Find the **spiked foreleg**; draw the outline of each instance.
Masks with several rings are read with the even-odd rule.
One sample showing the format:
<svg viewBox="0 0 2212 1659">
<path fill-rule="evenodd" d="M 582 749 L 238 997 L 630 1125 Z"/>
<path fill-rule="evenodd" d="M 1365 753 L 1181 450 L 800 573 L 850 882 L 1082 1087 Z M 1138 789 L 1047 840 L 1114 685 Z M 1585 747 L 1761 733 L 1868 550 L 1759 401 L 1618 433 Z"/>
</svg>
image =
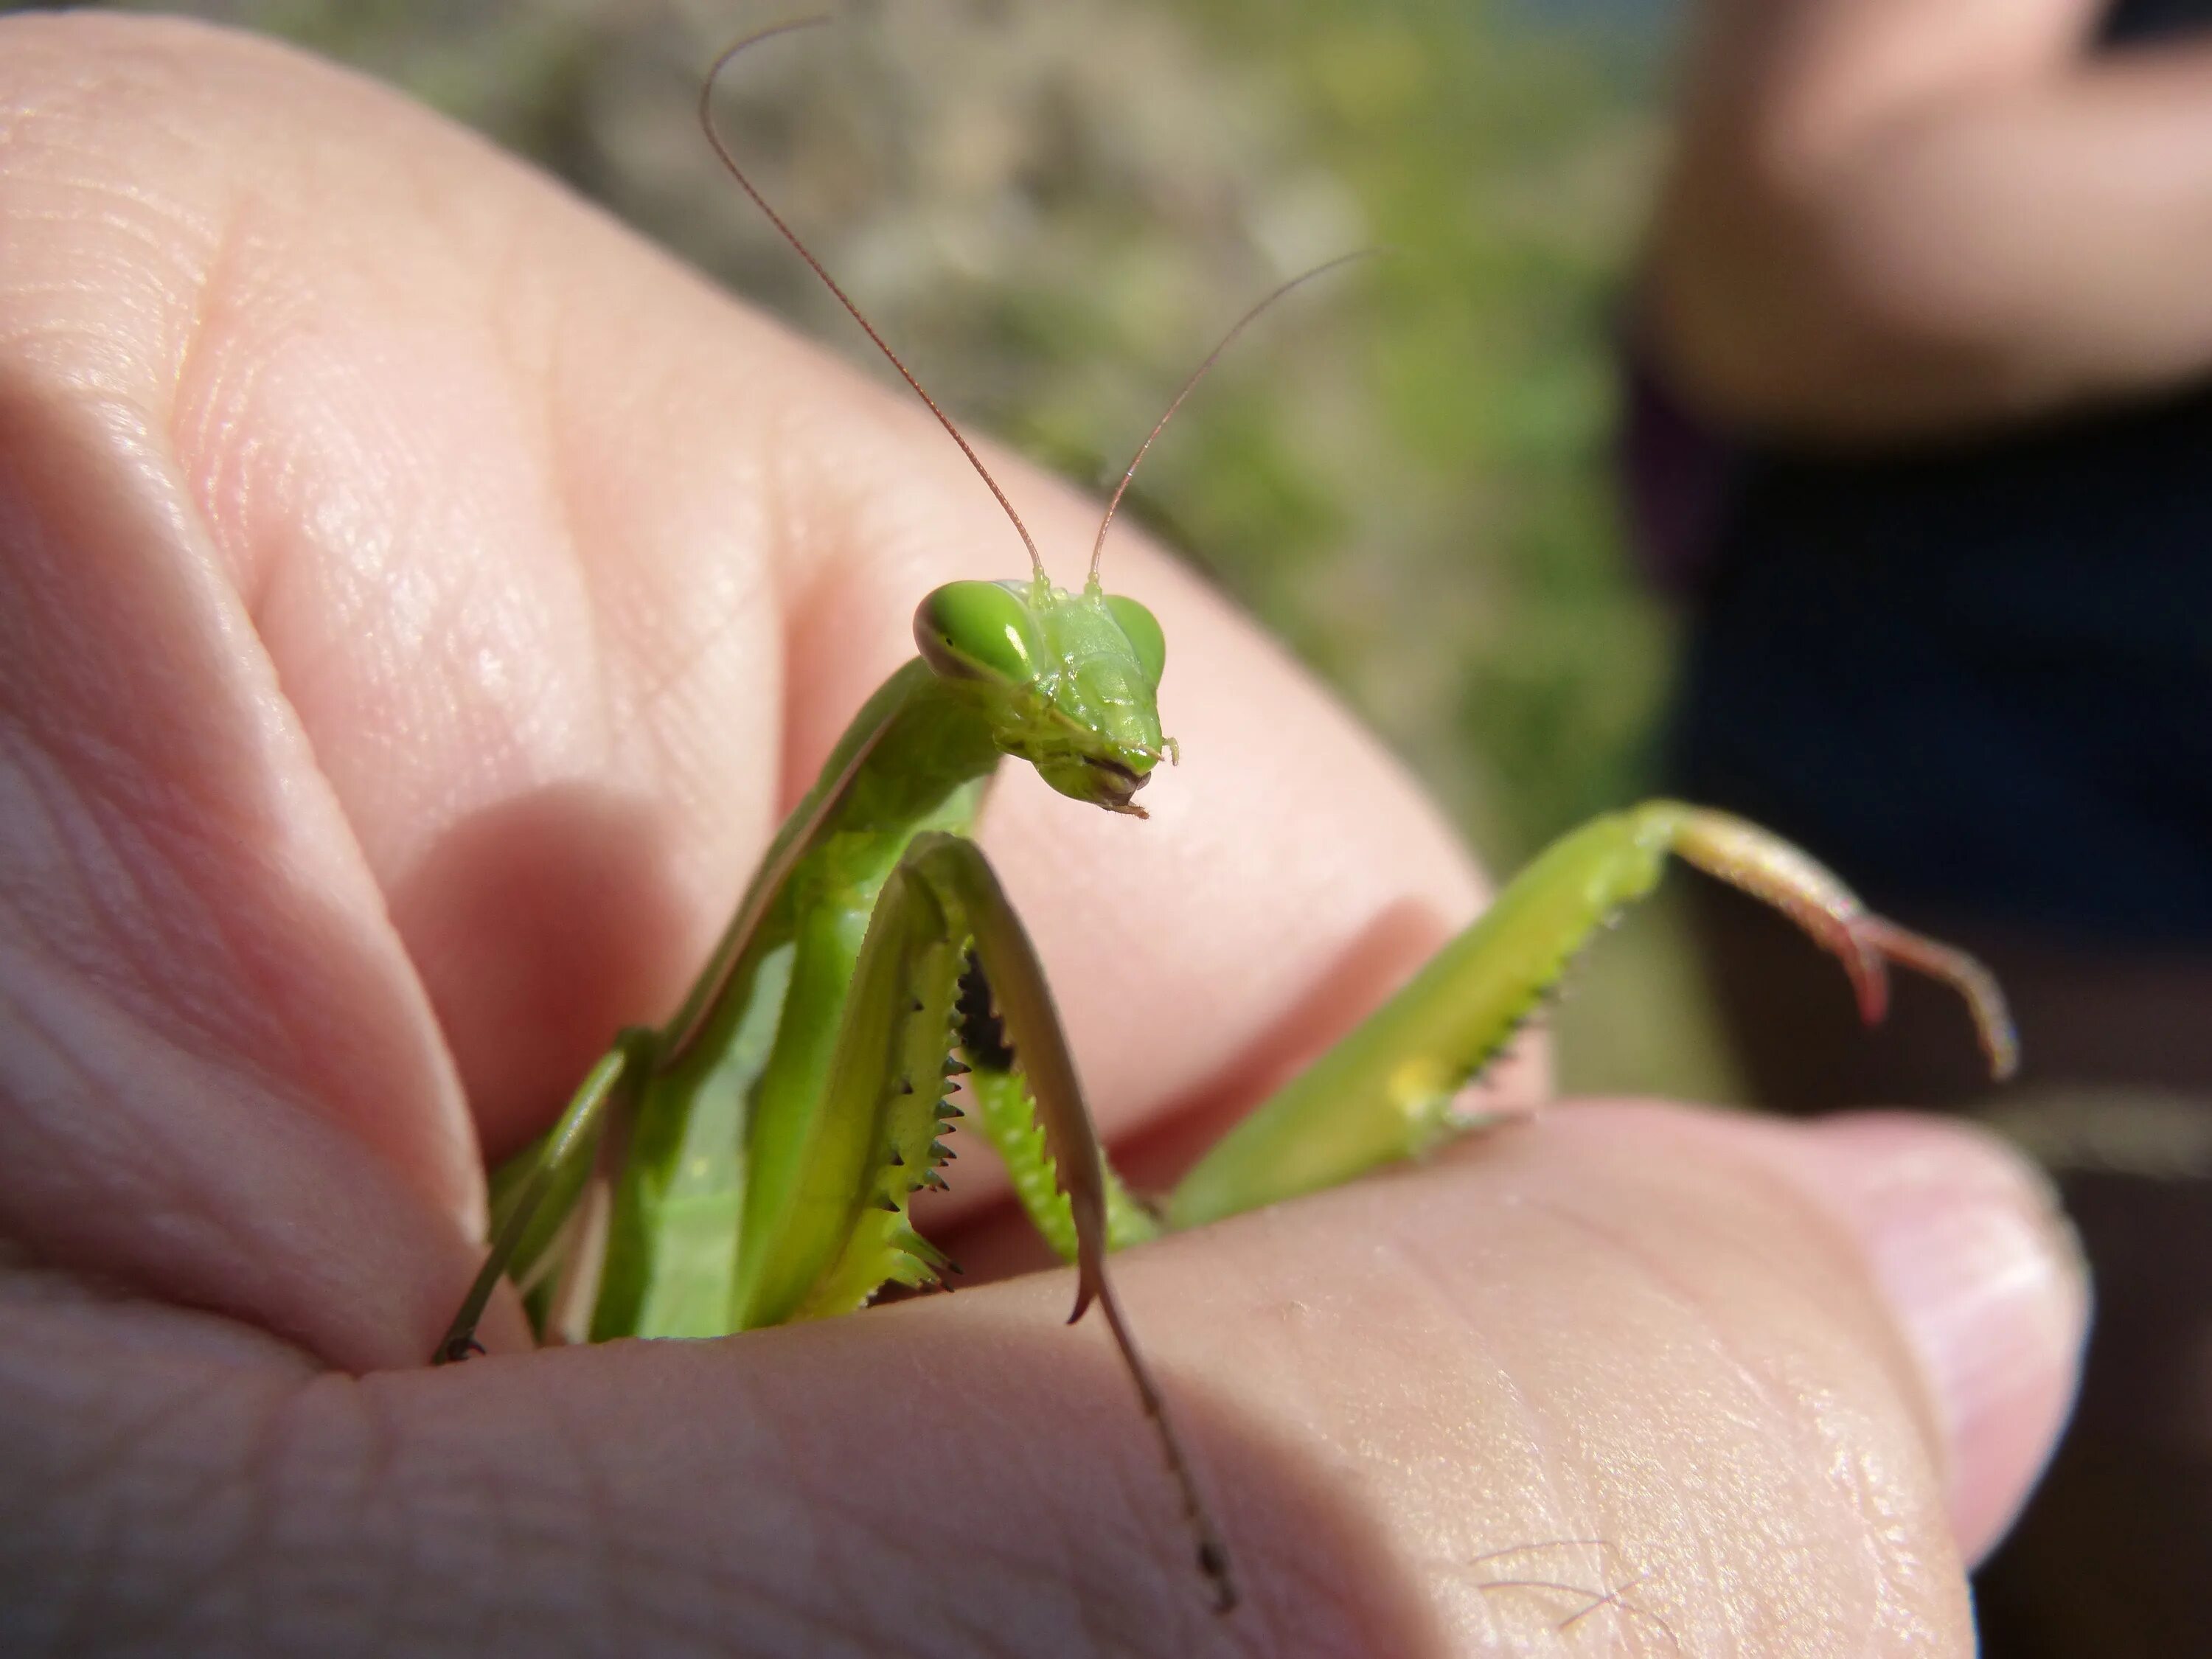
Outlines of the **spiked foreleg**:
<svg viewBox="0 0 2212 1659">
<path fill-rule="evenodd" d="M 915 1231 L 908 1216 L 912 1194 L 938 1182 L 947 1084 L 945 1059 L 964 935 L 930 884 L 915 875 L 910 854 L 893 867 L 876 898 L 839 1020 L 833 1055 L 790 1190 L 783 1194 L 757 1270 L 754 1325 L 844 1313 L 860 1306 L 887 1282 L 917 1286 L 933 1282 L 945 1258 Z"/>
<path fill-rule="evenodd" d="M 1893 962 L 1946 981 L 1966 996 L 1995 1075 L 2008 1076 L 2015 1059 L 2011 1028 L 1994 980 L 1973 959 L 1870 915 L 1838 878 L 1790 843 L 1732 816 L 1665 800 L 1596 819 L 1551 846 L 1393 999 L 1218 1143 L 1175 1190 L 1165 1209 L 1170 1227 L 1187 1227 L 1346 1182 L 1376 1166 L 1419 1155 L 1465 1126 L 1454 1118 L 1453 1101 L 1554 988 L 1574 956 L 1622 908 L 1653 889 L 1670 851 L 1779 909 L 1844 962 L 1869 1021 L 1879 1018 L 1886 1002 L 1886 963 Z"/>
<path fill-rule="evenodd" d="M 1069 1203 L 1060 1187 L 1055 1166 L 985 973 L 972 954 L 960 985 L 957 1037 L 965 1064 L 967 1097 L 975 1111 L 973 1124 L 998 1152 L 1026 1214 L 1041 1236 L 1064 1261 L 1075 1261 L 1079 1247 Z M 1156 1238 L 1161 1231 L 1158 1222 L 1128 1191 L 1109 1162 L 1102 1161 L 1109 1252 Z"/>
<path fill-rule="evenodd" d="M 1079 1087 L 1071 1053 L 1035 949 L 983 854 L 970 841 L 932 832 L 915 837 L 901 866 L 928 884 L 950 917 L 957 918 L 988 981 L 1006 1042 L 1035 1104 L 1047 1152 L 1066 1199 L 1075 1237 L 1078 1293 L 1071 1323 L 1095 1301 L 1101 1306 L 1182 1497 L 1197 1542 L 1199 1564 L 1215 1588 L 1217 1605 L 1225 1612 L 1237 1600 L 1224 1547 L 1197 1492 L 1189 1460 L 1107 1276 L 1109 1173 Z"/>
</svg>

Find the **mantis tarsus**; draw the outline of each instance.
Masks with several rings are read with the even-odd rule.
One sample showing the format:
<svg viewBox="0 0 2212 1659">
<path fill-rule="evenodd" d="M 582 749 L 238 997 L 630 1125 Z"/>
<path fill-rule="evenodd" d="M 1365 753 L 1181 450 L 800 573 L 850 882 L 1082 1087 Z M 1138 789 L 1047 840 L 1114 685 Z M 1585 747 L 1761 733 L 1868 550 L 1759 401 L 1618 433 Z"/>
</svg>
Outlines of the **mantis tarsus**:
<svg viewBox="0 0 2212 1659">
<path fill-rule="evenodd" d="M 1598 818 L 1552 846 L 1389 1003 L 1230 1133 L 1155 1207 L 1132 1200 L 1104 1163 L 1040 963 L 987 861 L 967 836 L 1003 755 L 1020 756 L 1062 795 L 1142 817 L 1133 798 L 1175 749 L 1157 713 L 1165 641 L 1150 611 L 1101 586 L 1099 558 L 1123 492 L 1152 442 L 1222 349 L 1297 278 L 1249 311 L 1187 382 L 1137 452 L 1102 518 L 1082 590 L 1055 588 L 1019 515 L 957 428 L 747 178 L 714 127 L 710 101 L 721 70 L 742 50 L 805 23 L 787 23 L 730 46 L 701 89 L 701 123 L 729 172 L 927 404 L 995 495 L 1030 553 L 1027 580 L 951 582 L 923 598 L 914 621 L 919 653 L 869 698 L 768 849 L 723 937 L 676 1015 L 659 1029 L 625 1030 L 580 1085 L 554 1131 L 496 1180 L 495 1242 L 437 1356 L 461 1358 L 500 1278 L 514 1274 L 543 1334 L 557 1340 L 714 1335 L 857 1310 L 886 1286 L 934 1284 L 945 1259 L 909 1224 L 911 1194 L 941 1183 L 955 1077 L 1033 1223 L 1079 1272 L 1074 1316 L 1100 1305 L 1180 1487 L 1218 1606 L 1235 1605 L 1229 1560 L 1104 1267 L 1109 1249 L 1346 1181 L 1378 1165 L 1420 1155 L 1464 1127 L 1452 1105 L 1613 912 L 1651 890 L 1670 851 L 1773 904 L 1843 961 L 1869 1021 L 1881 1015 L 1889 962 L 1946 979 L 1966 997 L 1994 1071 L 2011 1070 L 2014 1042 L 1997 988 L 1972 959 L 1868 914 L 1839 880 L 1795 848 L 1741 819 L 1664 800 Z"/>
</svg>

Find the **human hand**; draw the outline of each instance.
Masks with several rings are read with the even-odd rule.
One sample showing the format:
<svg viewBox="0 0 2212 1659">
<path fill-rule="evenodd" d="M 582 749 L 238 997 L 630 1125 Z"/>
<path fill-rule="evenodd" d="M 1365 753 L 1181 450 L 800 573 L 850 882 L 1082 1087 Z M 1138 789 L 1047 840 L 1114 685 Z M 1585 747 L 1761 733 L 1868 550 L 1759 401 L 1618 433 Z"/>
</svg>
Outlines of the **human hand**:
<svg viewBox="0 0 2212 1659">
<path fill-rule="evenodd" d="M 2201 228 L 2212 197 L 2212 48 L 2184 11 L 2087 0 L 1700 0 L 1686 46 L 1678 134 L 1651 231 L 1644 298 L 1647 335 L 1673 386 L 1705 414 L 1734 428 L 1817 446 L 1887 446 L 1990 431 L 2082 408 L 2176 392 L 2212 374 L 2212 292 Z M 2125 9 L 2160 23 L 2157 43 L 2100 50 L 2099 25 Z"/>
<path fill-rule="evenodd" d="M 1061 1330 L 1065 1282 L 1036 1279 L 725 1342 L 626 1344 L 421 1369 L 479 1256 L 481 1164 L 538 1128 L 616 1025 L 666 1009 L 771 830 L 859 700 L 905 651 L 911 604 L 936 580 L 1018 568 L 1004 520 L 928 419 L 726 301 L 520 168 L 382 92 L 262 45 L 191 27 L 79 15 L 0 22 L 0 1230 L 17 1251 L 0 1286 L 0 1630 L 11 1650 L 295 1651 L 1489 1651 L 1561 1641 L 1690 1652 L 1971 1651 L 1960 1561 L 1990 1541 L 2043 1456 L 2070 1388 L 2082 1290 L 2059 1226 L 2016 1168 L 1959 1131 L 1884 1119 L 1807 1133 L 1648 1104 L 1583 1104 L 1399 1174 L 1134 1252 L 1116 1270 L 1238 1553 L 1248 1606 L 1211 1619 L 1149 1437 L 1099 1332 Z M 1150 824 L 1084 812 L 1010 776 L 985 836 L 1050 965 L 1106 1133 L 1165 1140 L 1249 1097 L 1320 1028 L 1341 1025 L 1479 898 L 1450 838 L 1401 777 L 1282 657 L 1135 538 L 1109 555 L 1174 640 L 1168 710 L 1188 763 L 1149 793 Z M 1050 559 L 1087 549 L 1091 507 L 1003 465 Z M 991 1227 L 988 1183 L 945 1225 Z"/>
</svg>

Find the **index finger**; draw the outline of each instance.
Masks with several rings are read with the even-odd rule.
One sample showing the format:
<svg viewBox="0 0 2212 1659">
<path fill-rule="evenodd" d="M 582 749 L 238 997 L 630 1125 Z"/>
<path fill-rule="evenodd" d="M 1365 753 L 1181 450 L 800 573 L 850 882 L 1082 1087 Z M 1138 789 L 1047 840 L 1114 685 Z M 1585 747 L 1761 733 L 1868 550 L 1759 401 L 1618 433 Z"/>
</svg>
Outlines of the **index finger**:
<svg viewBox="0 0 2212 1659">
<path fill-rule="evenodd" d="M 283 1034 L 211 1016 L 194 1039 L 216 1074 L 250 1075 L 321 1123 L 376 1158 L 450 1217 L 459 1264 L 476 1179 L 466 1105 L 495 1151 L 538 1127 L 617 1024 L 666 1013 L 777 819 L 868 690 L 908 652 L 912 605 L 939 580 L 1017 573 L 1020 549 L 988 495 L 928 417 L 726 299 L 540 178 L 382 89 L 261 43 L 192 27 L 81 17 L 10 20 L 0 77 L 12 138 L 0 163 L 0 367 L 15 429 L 68 455 L 9 481 L 45 556 L 11 562 L 9 613 L 117 664 L 188 665 L 177 675 L 71 676 L 52 649 L 9 653 L 0 691 L 55 743 L 96 730 L 109 779 L 87 808 L 119 836 L 166 800 L 193 827 L 174 905 L 243 918 L 256 939 L 250 963 L 188 950 L 145 962 L 150 1009 L 259 1009 Z M 1109 551 L 1109 583 L 1153 606 L 1171 641 L 1164 710 L 1187 763 L 1149 793 L 1150 824 L 1108 820 L 1010 777 L 985 836 L 1046 957 L 1103 1120 L 1127 1124 L 1182 1100 L 1240 1091 L 1371 996 L 1477 897 L 1453 840 L 1398 770 L 1288 660 L 1134 536 Z M 362 1237 L 405 1224 L 308 1192 L 259 1210 L 296 1173 L 289 1144 L 243 1176 L 236 1150 L 275 1107 L 226 1097 L 217 1133 L 207 1089 L 162 1102 L 163 1158 L 136 1170 L 128 1145 L 77 1158 L 82 1188 L 147 1182 L 226 1218 L 204 1246 L 181 1251 L 117 1212 L 92 1228 L 19 1191 L 10 1224 L 63 1255 L 314 1333 L 327 1353 L 399 1352 L 327 1310 L 336 1260 L 385 1262 Z M 1094 506 L 994 455 L 992 465 L 1066 578 L 1087 553 Z M 112 1090 L 46 1095 L 12 1080 L 49 1158 L 114 1118 Z M 261 1248 L 302 1265 L 240 1296 L 210 1281 Z M 297 862 L 298 890 L 343 899 L 311 916 L 270 873 L 274 848 Z M 70 971 L 95 978 L 120 939 L 94 942 Z"/>
</svg>

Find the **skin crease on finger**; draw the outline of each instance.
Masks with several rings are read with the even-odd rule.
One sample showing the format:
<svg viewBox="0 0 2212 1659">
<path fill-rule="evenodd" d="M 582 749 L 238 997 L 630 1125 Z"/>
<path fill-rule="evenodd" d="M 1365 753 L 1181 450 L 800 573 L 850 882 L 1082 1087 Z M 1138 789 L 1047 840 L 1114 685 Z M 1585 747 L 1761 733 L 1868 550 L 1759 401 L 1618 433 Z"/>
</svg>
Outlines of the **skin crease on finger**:
<svg viewBox="0 0 2212 1659">
<path fill-rule="evenodd" d="M 948 576 L 1018 573 L 1018 544 L 925 416 L 744 313 L 526 172 L 380 90 L 264 45 L 188 27 L 83 17 L 0 21 L 0 693 L 7 716 L 0 852 L 0 1226 L 30 1262 L 8 1282 L 0 1383 L 5 1453 L 5 1510 L 43 1517 L 6 1545 L 7 1619 L 80 1650 L 333 1651 L 502 1646 L 568 1650 L 1539 1652 L 1565 1638 L 1690 1653 L 1970 1652 L 1972 1638 L 1917 1382 L 1852 1249 L 1710 1125 L 1659 1109 L 1580 1109 L 1401 1174 L 1137 1252 L 1119 1273 L 1194 1435 L 1251 1591 L 1240 1623 L 1207 1621 L 1151 1443 L 1096 1330 L 1064 1331 L 1065 1281 L 1038 1279 L 729 1343 L 629 1345 L 415 1371 L 475 1263 L 482 1200 L 471 1114 L 495 1153 L 541 1123 L 611 1029 L 672 1000 L 775 820 L 853 706 L 902 654 L 914 597 Z M 1153 792 L 1146 825 L 1085 813 L 1009 777 L 985 836 L 1049 963 L 1109 1134 L 1268 1068 L 1254 1049 L 1383 915 L 1460 920 L 1479 893 L 1449 835 L 1398 772 L 1282 658 L 1134 537 L 1109 550 L 1112 580 L 1158 610 L 1173 645 L 1169 714 L 1188 762 Z M 1000 470 L 1054 562 L 1087 547 L 1091 507 L 1008 462 Z M 1557 1630 L 1576 1603 L 1497 1578 L 1638 1585 L 1626 1607 Z"/>
</svg>

